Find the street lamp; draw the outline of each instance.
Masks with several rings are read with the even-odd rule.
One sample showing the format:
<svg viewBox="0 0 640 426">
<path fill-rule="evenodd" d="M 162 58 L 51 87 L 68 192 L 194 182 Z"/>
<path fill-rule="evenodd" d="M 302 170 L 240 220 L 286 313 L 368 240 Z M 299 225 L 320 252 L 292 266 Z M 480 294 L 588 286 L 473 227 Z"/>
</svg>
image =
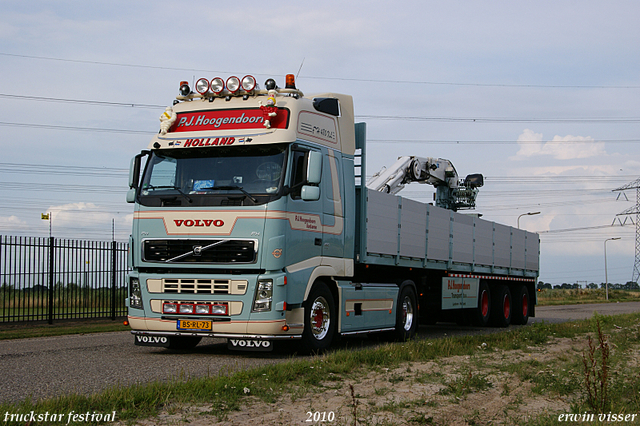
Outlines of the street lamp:
<svg viewBox="0 0 640 426">
<path fill-rule="evenodd" d="M 604 241 L 604 252 L 605 272 L 605 284 L 606 296 L 606 300 L 608 300 L 608 281 L 607 266 L 606 245 L 607 241 L 614 240 L 619 240 L 622 238 L 620 237 L 615 237 L 613 238 L 609 238 Z"/>
<path fill-rule="evenodd" d="M 539 212 L 529 212 L 519 215 L 517 219 L 517 228 L 520 229 L 519 221 L 522 216 L 526 216 L 537 215 L 541 213 L 541 212 L 537 211 Z"/>
</svg>

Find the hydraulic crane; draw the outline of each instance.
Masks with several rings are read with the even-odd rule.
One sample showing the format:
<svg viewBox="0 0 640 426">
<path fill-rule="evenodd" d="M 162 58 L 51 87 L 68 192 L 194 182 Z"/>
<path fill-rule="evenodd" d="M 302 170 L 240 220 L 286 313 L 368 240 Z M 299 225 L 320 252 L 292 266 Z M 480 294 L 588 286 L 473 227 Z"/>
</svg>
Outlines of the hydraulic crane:
<svg viewBox="0 0 640 426">
<path fill-rule="evenodd" d="M 367 183 L 368 188 L 376 191 L 395 194 L 402 190 L 406 184 L 413 182 L 433 185 L 436 189 L 436 206 L 455 211 L 462 209 L 474 209 L 479 186 L 483 186 L 483 174 L 472 174 L 463 179 L 459 178 L 454 166 L 449 160 L 438 158 L 410 156 L 402 156 L 389 168 L 384 167 L 370 178 Z"/>
</svg>

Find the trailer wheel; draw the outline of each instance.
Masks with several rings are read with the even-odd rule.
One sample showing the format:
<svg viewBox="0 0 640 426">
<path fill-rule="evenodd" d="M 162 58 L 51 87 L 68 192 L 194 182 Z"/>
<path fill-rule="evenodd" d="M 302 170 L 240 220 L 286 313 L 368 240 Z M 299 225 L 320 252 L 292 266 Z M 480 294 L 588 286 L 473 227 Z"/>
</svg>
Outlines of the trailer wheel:
<svg viewBox="0 0 640 426">
<path fill-rule="evenodd" d="M 512 313 L 512 300 L 509 288 L 505 285 L 501 285 L 497 287 L 496 286 L 492 300 L 492 304 L 493 308 L 491 313 L 494 325 L 498 327 L 508 327 L 511 321 Z"/>
<path fill-rule="evenodd" d="M 401 290 L 398 299 L 396 313 L 396 329 L 395 333 L 397 340 L 406 341 L 414 336 L 418 327 L 418 308 L 416 294 L 411 286 L 406 285 Z"/>
<path fill-rule="evenodd" d="M 478 305 L 473 311 L 472 316 L 473 325 L 478 326 L 485 327 L 489 324 L 491 313 L 492 306 L 491 303 L 491 293 L 488 285 L 485 281 L 481 281 L 479 286 Z"/>
<path fill-rule="evenodd" d="M 196 336 L 170 336 L 169 339 L 169 344 L 168 348 L 178 350 L 186 350 L 193 349 L 201 341 L 202 337 Z"/>
<path fill-rule="evenodd" d="M 302 337 L 302 346 L 305 353 L 321 352 L 329 347 L 335 335 L 337 322 L 336 311 L 333 295 L 325 283 L 319 281 L 313 287 L 307 300 L 304 304 L 304 329 Z"/>
<path fill-rule="evenodd" d="M 529 317 L 530 302 L 528 288 L 523 284 L 516 292 L 514 300 L 514 307 L 512 315 L 512 323 L 515 324 L 523 325 L 527 324 Z"/>
</svg>

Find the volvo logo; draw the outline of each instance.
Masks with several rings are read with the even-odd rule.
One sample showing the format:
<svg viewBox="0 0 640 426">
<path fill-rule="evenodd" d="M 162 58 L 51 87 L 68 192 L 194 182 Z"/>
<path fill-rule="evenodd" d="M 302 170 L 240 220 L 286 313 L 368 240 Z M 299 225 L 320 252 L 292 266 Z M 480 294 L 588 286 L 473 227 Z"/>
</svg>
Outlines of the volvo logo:
<svg viewBox="0 0 640 426">
<path fill-rule="evenodd" d="M 202 254 L 203 247 L 201 246 L 197 246 L 193 247 L 193 255 L 196 256 L 201 256 Z"/>
</svg>

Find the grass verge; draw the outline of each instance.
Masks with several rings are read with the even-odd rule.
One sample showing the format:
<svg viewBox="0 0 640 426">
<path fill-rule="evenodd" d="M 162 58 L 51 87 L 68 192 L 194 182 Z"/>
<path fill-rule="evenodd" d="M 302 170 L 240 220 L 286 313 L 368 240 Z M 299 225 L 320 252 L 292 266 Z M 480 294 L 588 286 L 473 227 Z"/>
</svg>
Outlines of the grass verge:
<svg viewBox="0 0 640 426">
<path fill-rule="evenodd" d="M 615 351 L 607 357 L 607 365 L 609 370 L 608 395 L 609 407 L 615 413 L 640 413 L 640 382 L 636 366 L 625 364 L 625 354 L 638 350 L 640 343 L 640 313 L 616 316 L 597 316 L 589 320 L 557 324 L 540 323 L 490 335 L 453 337 L 388 344 L 373 349 L 353 350 L 339 350 L 325 355 L 302 359 L 293 359 L 285 363 L 202 378 L 179 377 L 167 382 L 157 382 L 126 387 L 114 387 L 98 394 L 88 396 L 68 395 L 48 400 L 36 401 L 27 400 L 17 404 L 0 404 L 0 416 L 4 413 L 106 413 L 117 412 L 118 419 L 131 422 L 156 416 L 162 411 L 171 413 L 184 405 L 201 405 L 207 408 L 202 413 L 223 421 L 234 411 L 250 405 L 248 397 L 271 405 L 284 395 L 292 402 L 308 394 L 338 387 L 348 380 L 358 381 L 372 372 L 398 368 L 415 362 L 432 361 L 436 362 L 456 356 L 475 356 L 486 347 L 497 353 L 516 350 L 525 352 L 559 338 L 585 339 L 588 333 L 598 336 L 598 323 Z M 491 387 L 484 368 L 497 369 L 517 376 L 533 385 L 533 392 L 560 398 L 574 395 L 571 400 L 571 413 L 582 413 L 590 410 L 584 387 L 583 353 L 563 355 L 551 364 L 533 359 L 503 358 L 498 365 L 488 366 L 479 361 L 475 375 L 469 370 L 463 371 L 458 379 L 443 382 L 441 394 L 462 400 L 469 392 L 478 392 Z M 541 416 L 512 422 L 513 424 L 542 425 L 558 424 L 556 415 Z M 421 380 L 444 380 L 435 373 L 432 378 L 421 376 Z M 387 385 L 391 390 L 400 378 L 392 378 Z M 502 392 L 507 395 L 512 391 L 504 384 Z M 8 421 L 7 425 L 16 425 L 25 423 Z M 84 420 L 75 424 L 94 424 Z M 417 415 L 417 421 L 426 417 Z M 379 393 L 388 392 L 381 387 Z M 354 401 L 360 396 L 352 394 Z M 357 424 L 368 424 L 359 420 Z"/>
<path fill-rule="evenodd" d="M 635 301 L 640 301 L 640 291 L 634 290 L 609 290 L 609 301 L 606 300 L 606 296 L 605 289 L 545 289 L 537 292 L 537 305 L 542 306 L 576 304 L 599 303 L 611 303 Z"/>
</svg>

